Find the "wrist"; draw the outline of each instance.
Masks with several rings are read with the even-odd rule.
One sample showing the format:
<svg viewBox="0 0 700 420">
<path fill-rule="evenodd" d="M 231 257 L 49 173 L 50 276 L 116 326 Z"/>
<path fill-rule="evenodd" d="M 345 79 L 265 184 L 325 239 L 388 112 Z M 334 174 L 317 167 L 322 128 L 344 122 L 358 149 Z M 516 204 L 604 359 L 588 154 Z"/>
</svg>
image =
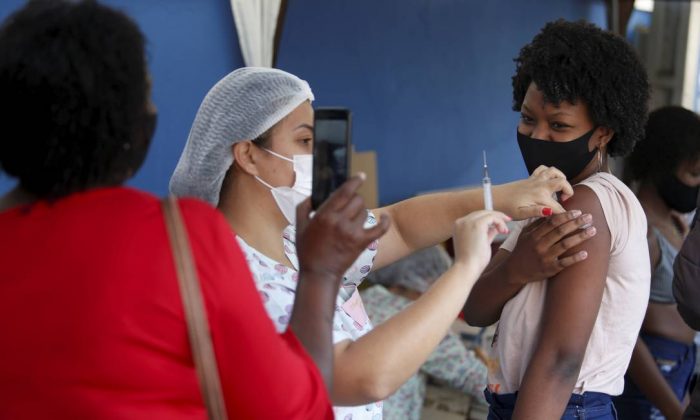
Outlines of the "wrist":
<svg viewBox="0 0 700 420">
<path fill-rule="evenodd" d="M 335 303 L 339 288 L 339 281 L 338 277 L 328 273 L 320 272 L 300 271 L 291 320 L 296 321 L 301 321 L 302 323 L 332 321 Z M 297 323 L 290 321 L 290 325 Z"/>
<path fill-rule="evenodd" d="M 507 190 L 509 184 L 503 184 L 497 185 L 492 186 L 492 195 L 494 210 L 500 211 L 506 213 L 504 204 L 503 197 L 507 196 Z"/>
<path fill-rule="evenodd" d="M 684 409 L 681 403 L 676 401 L 672 401 L 667 407 L 664 407 L 665 409 L 660 410 L 668 420 L 674 419 L 681 419 L 684 413 Z"/>
<path fill-rule="evenodd" d="M 307 265 L 301 264 L 299 271 L 299 279 L 305 282 L 309 283 L 334 284 L 338 282 L 342 276 L 337 274 L 332 270 L 327 269 L 323 268 L 318 268 L 308 267 Z"/>
<path fill-rule="evenodd" d="M 515 267 L 510 258 L 507 258 L 501 266 L 504 274 L 503 277 L 506 281 L 509 286 L 524 287 L 528 282 L 528 277 L 524 274 L 525 270 L 520 269 L 522 268 Z"/>
<path fill-rule="evenodd" d="M 474 278 L 475 281 L 478 276 L 479 271 L 473 261 L 464 261 L 459 259 L 455 260 L 450 270 L 454 271 L 457 275 L 456 277 L 460 279 L 469 278 Z"/>
<path fill-rule="evenodd" d="M 323 296 L 324 299 L 331 297 L 333 301 L 335 301 L 335 297 L 338 293 L 342 276 L 339 276 L 329 271 L 317 270 L 306 270 L 302 269 L 299 273 L 297 292 L 309 293 L 317 299 Z"/>
</svg>

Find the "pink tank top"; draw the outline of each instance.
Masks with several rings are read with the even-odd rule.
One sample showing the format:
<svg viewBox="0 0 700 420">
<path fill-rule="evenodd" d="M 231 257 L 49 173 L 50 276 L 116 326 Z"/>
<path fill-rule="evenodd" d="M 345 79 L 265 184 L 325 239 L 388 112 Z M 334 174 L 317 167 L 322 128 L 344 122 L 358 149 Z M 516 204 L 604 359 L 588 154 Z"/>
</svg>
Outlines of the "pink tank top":
<svg viewBox="0 0 700 420">
<path fill-rule="evenodd" d="M 598 173 L 580 183 L 593 190 L 600 202 L 611 234 L 610 259 L 602 303 L 590 337 L 580 372 L 573 392 L 578 394 L 589 391 L 619 395 L 624 387 L 624 376 L 646 311 L 650 288 L 650 264 L 646 237 L 647 221 L 642 208 L 632 191 L 612 174 Z M 546 295 L 547 281 L 528 284 L 504 306 L 499 323 L 497 337 L 492 348 L 492 357 L 498 360 L 497 367 L 488 375 L 492 391 L 501 394 L 512 393 L 518 390 L 536 345 Z M 514 248 L 520 232 L 530 221 L 525 221 L 518 224 L 501 248 L 511 252 Z"/>
</svg>

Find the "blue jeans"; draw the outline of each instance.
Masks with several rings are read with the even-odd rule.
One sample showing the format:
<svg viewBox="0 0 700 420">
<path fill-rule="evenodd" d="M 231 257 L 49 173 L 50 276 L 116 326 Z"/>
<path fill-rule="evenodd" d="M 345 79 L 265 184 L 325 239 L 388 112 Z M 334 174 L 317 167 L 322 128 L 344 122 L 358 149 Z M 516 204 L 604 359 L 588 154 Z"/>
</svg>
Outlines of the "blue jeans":
<svg viewBox="0 0 700 420">
<path fill-rule="evenodd" d="M 696 355 L 695 345 L 683 343 L 652 335 L 640 334 L 640 337 L 647 346 L 655 359 L 658 367 L 666 380 L 673 390 L 679 401 L 683 400 L 684 396 L 688 390 L 695 365 Z M 664 419 L 658 408 L 651 403 L 637 387 L 628 375 L 626 375 L 624 392 L 613 400 L 621 420 L 649 420 Z"/>
<path fill-rule="evenodd" d="M 611 397 L 607 394 L 592 392 L 586 392 L 582 394 L 572 394 L 561 418 L 563 420 L 617 420 L 617 415 Z M 488 389 L 483 392 L 489 405 L 488 420 L 508 420 L 512 417 L 517 397 L 517 393 L 507 394 L 493 394 Z"/>
</svg>

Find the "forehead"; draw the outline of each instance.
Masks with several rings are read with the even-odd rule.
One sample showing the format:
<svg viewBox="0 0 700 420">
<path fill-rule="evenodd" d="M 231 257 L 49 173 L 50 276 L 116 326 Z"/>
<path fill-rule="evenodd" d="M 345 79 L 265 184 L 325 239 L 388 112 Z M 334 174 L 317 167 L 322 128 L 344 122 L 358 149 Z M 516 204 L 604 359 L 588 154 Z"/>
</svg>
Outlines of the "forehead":
<svg viewBox="0 0 700 420">
<path fill-rule="evenodd" d="M 284 127 L 293 129 L 297 127 L 301 124 L 305 124 L 312 125 L 313 121 L 314 112 L 312 106 L 308 101 L 304 101 L 302 104 L 297 107 L 290 113 L 281 120 L 278 124 Z"/>
<path fill-rule="evenodd" d="M 298 136 L 303 136 L 307 137 L 312 135 L 312 131 L 314 118 L 314 112 L 309 102 L 305 101 L 282 119 L 274 125 L 270 133 L 271 144 L 275 147 L 285 144 L 290 140 Z"/>
<path fill-rule="evenodd" d="M 558 103 L 554 103 L 546 100 L 544 93 L 540 90 L 534 82 L 529 86 L 523 101 L 523 107 L 532 112 L 538 113 L 543 112 L 548 114 L 553 113 L 571 114 L 575 116 L 579 115 L 587 118 L 588 112 L 587 106 L 581 101 L 571 102 L 564 100 Z"/>
</svg>

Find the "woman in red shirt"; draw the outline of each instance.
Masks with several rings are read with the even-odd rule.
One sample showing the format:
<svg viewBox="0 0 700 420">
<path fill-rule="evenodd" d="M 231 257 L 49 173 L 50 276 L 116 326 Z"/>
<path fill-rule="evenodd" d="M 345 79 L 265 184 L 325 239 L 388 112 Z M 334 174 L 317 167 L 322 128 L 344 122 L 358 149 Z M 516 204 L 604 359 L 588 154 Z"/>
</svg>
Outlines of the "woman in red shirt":
<svg viewBox="0 0 700 420">
<path fill-rule="evenodd" d="M 91 1 L 31 2 L 7 19 L 0 29 L 0 123 L 4 131 L 0 144 L 0 165 L 5 173 L 18 180 L 18 186 L 0 201 L 0 418 L 133 419 L 202 419 L 206 414 L 193 363 L 173 260 L 158 197 L 120 186 L 137 171 L 145 157 L 155 125 L 155 108 L 150 101 L 143 35 L 126 15 Z M 331 383 L 332 349 L 330 336 L 333 305 L 342 273 L 367 245 L 386 231 L 387 221 L 366 232 L 359 222 L 344 217 L 362 180 L 351 180 L 309 221 L 309 203 L 300 206 L 300 261 L 303 267 L 290 329 L 278 336 L 265 312 L 230 228 L 217 211 L 193 199 L 180 202 L 203 294 L 229 418 L 331 418 L 325 383 Z"/>
</svg>

